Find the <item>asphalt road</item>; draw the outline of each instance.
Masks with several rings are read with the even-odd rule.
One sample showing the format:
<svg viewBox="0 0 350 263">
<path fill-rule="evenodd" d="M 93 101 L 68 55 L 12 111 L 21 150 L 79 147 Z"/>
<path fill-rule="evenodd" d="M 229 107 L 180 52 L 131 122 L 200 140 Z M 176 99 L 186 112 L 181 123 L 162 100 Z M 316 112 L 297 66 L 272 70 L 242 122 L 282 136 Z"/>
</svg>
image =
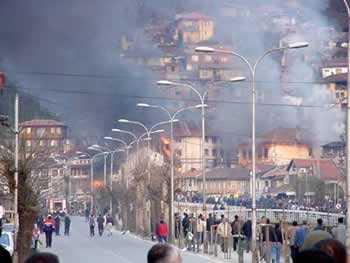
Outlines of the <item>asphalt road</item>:
<svg viewBox="0 0 350 263">
<path fill-rule="evenodd" d="M 72 217 L 71 230 L 71 236 L 66 237 L 61 234 L 60 236 L 53 236 L 53 243 L 50 249 L 42 248 L 39 250 L 55 253 L 59 258 L 61 263 L 74 263 L 78 262 L 85 263 L 111 263 L 115 262 L 122 263 L 139 263 L 146 262 L 146 255 L 153 243 L 149 241 L 142 240 L 131 235 L 123 235 L 119 232 L 115 232 L 112 237 L 104 236 L 100 237 L 96 235 L 93 237 L 89 237 L 89 227 L 82 217 Z M 186 252 L 182 252 L 183 262 L 198 263 L 208 263 L 219 262 L 214 260 Z M 63 229 L 63 225 L 61 225 L 61 233 Z M 45 244 L 44 238 L 42 243 Z"/>
</svg>

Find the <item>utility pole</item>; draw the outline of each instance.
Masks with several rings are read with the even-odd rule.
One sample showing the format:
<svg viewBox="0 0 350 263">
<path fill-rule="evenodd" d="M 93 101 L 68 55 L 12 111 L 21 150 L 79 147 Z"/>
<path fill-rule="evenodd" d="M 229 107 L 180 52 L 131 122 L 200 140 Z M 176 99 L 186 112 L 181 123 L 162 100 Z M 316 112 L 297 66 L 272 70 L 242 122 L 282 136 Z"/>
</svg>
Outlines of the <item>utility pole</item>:
<svg viewBox="0 0 350 263">
<path fill-rule="evenodd" d="M 348 26 L 349 24 L 348 33 L 348 41 L 347 45 L 348 53 L 348 68 L 347 91 L 347 106 L 346 129 L 346 145 L 347 143 L 346 152 L 346 156 L 347 160 L 346 171 L 347 171 L 346 176 L 347 176 L 346 181 L 346 197 L 347 211 L 346 230 L 346 247 L 348 252 L 350 249 L 350 210 L 349 211 L 350 203 L 350 143 L 349 145 L 350 139 L 350 107 L 349 109 L 350 101 L 350 70 L 349 72 L 350 66 L 350 8 L 349 3 L 345 0 L 344 1 L 344 2 L 348 16 Z M 349 263 L 350 259 L 350 253 L 347 253 L 347 260 Z"/>
<path fill-rule="evenodd" d="M 19 229 L 19 224 L 18 203 L 18 181 L 19 159 L 19 97 L 17 92 L 16 91 L 15 98 L 15 117 L 14 121 L 15 133 L 15 170 L 14 179 L 15 185 L 14 194 L 14 198 L 15 220 L 15 242 L 14 259 L 14 263 L 18 263 L 18 245 L 22 245 L 17 242 L 18 233 Z"/>
</svg>

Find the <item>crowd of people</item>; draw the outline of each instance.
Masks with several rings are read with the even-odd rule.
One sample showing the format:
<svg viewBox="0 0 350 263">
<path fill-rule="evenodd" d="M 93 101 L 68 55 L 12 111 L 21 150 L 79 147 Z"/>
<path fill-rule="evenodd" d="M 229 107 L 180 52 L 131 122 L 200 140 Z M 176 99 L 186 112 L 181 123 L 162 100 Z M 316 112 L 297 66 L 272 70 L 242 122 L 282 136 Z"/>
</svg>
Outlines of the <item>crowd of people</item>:
<svg viewBox="0 0 350 263">
<path fill-rule="evenodd" d="M 258 244 L 260 260 L 270 263 L 270 259 L 275 263 L 279 263 L 282 255 L 282 245 L 289 246 L 289 255 L 294 263 L 301 252 L 314 247 L 317 242 L 325 239 L 334 240 L 342 246 L 345 246 L 345 235 L 346 231 L 344 222 L 344 218 L 340 217 L 338 223 L 335 227 L 326 227 L 323 223 L 322 219 L 318 219 L 316 228 L 309 226 L 305 220 L 300 225 L 295 221 L 290 225 L 281 222 L 273 223 L 267 218 L 262 217 L 258 223 L 257 232 Z M 229 248 L 238 251 L 238 245 L 240 242 L 247 253 L 251 251 L 252 239 L 252 223 L 251 219 L 241 220 L 237 214 L 233 221 L 229 223 L 229 219 L 222 215 L 218 218 L 216 214 L 209 213 L 206 219 L 201 213 L 197 218 L 190 214 L 185 213 L 181 216 L 176 214 L 175 234 L 175 238 L 179 239 L 183 238 L 185 246 L 184 250 L 195 251 L 200 251 L 204 241 L 204 236 L 206 233 L 207 240 L 210 244 L 219 245 L 223 253 L 227 253 Z M 232 244 L 232 248 L 228 247 Z"/>
<path fill-rule="evenodd" d="M 257 198 L 256 203 L 257 208 L 272 209 L 300 210 L 307 211 L 314 211 L 334 213 L 340 213 L 345 214 L 346 210 L 346 202 L 343 200 L 339 200 L 336 202 L 332 199 L 326 198 L 326 196 L 324 200 L 319 200 L 311 198 L 306 198 L 302 200 L 298 200 L 293 196 L 280 195 L 282 196 L 270 197 L 272 196 L 264 196 Z M 218 196 L 209 196 L 206 203 L 214 205 L 216 207 L 224 208 L 228 206 L 238 206 L 247 208 L 251 208 L 252 204 L 252 201 L 250 197 L 219 196 Z M 201 194 L 196 194 L 190 197 L 182 195 L 177 197 L 177 201 L 181 202 L 202 203 L 203 201 Z"/>
<path fill-rule="evenodd" d="M 45 234 L 45 238 L 46 248 L 52 247 L 52 238 L 53 234 L 60 237 L 61 231 L 61 223 L 63 220 L 64 228 L 64 236 L 70 236 L 70 229 L 71 221 L 70 216 L 66 213 L 63 214 L 58 212 L 52 214 L 48 214 L 45 218 L 41 213 L 37 218 L 33 228 L 33 232 L 32 236 L 34 241 L 34 250 L 37 250 L 40 236 L 41 232 Z"/>
</svg>

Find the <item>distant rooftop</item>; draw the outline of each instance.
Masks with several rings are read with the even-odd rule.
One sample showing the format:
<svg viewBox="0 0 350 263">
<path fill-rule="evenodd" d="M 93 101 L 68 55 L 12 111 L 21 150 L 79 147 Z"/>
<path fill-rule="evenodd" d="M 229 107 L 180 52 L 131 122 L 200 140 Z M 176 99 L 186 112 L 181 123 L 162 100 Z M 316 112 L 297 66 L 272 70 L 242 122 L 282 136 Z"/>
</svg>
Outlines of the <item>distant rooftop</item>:
<svg viewBox="0 0 350 263">
<path fill-rule="evenodd" d="M 19 124 L 19 126 L 24 127 L 45 127 L 52 126 L 50 127 L 62 126 L 60 127 L 66 126 L 63 122 L 59 122 L 54 120 L 40 119 L 32 119 L 34 120 L 25 121 Z"/>
<path fill-rule="evenodd" d="M 210 20 L 208 19 L 212 20 L 213 18 L 204 14 L 197 12 L 192 12 L 190 13 L 184 13 L 176 15 L 175 19 L 178 20 L 198 20 L 203 19 Z"/>
</svg>

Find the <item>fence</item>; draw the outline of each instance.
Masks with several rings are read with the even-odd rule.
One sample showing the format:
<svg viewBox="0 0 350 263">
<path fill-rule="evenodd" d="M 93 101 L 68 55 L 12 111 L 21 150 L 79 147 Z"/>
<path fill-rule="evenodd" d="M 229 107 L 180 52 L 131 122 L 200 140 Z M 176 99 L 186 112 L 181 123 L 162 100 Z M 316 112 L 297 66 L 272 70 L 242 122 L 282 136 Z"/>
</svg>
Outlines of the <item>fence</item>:
<svg viewBox="0 0 350 263">
<path fill-rule="evenodd" d="M 301 223 L 305 220 L 310 224 L 316 224 L 317 219 L 320 218 L 323 220 L 324 224 L 332 226 L 336 224 L 339 217 L 345 217 L 345 214 L 339 214 L 323 212 L 313 211 L 295 210 L 273 209 L 257 209 L 257 217 L 258 219 L 264 216 L 270 219 L 271 222 L 275 222 L 282 221 L 290 223 L 294 221 Z M 220 215 L 224 214 L 226 218 L 227 218 L 231 221 L 233 220 L 235 215 L 239 215 L 240 219 L 245 220 L 250 217 L 251 219 L 252 210 L 244 207 L 230 206 L 226 206 L 226 210 L 213 210 L 213 205 L 207 205 L 207 209 L 206 214 L 210 213 Z M 179 213 L 187 212 L 188 213 L 193 213 L 195 217 L 203 213 L 203 204 L 178 202 L 176 204 L 175 211 Z"/>
</svg>

